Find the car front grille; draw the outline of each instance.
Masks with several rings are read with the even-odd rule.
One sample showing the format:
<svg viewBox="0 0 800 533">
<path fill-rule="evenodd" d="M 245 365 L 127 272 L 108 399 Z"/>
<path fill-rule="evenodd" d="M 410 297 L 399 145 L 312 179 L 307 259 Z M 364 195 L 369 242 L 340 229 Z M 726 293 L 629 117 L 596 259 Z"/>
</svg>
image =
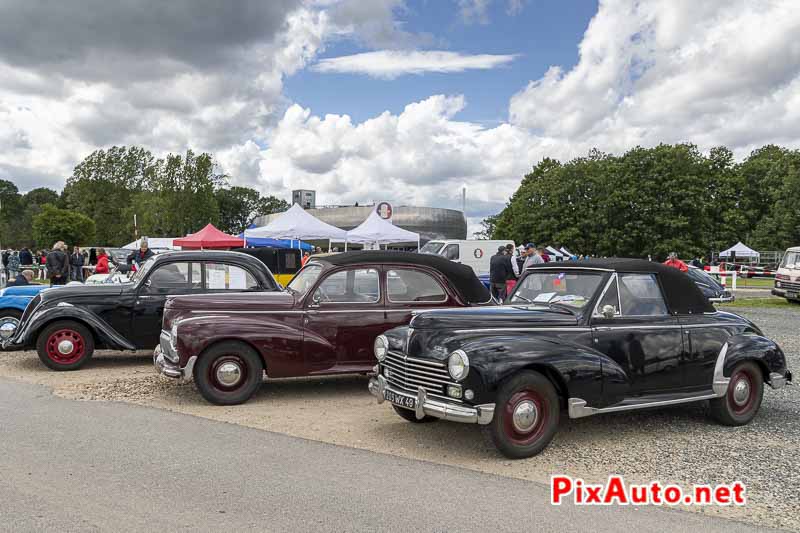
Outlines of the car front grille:
<svg viewBox="0 0 800 533">
<path fill-rule="evenodd" d="M 390 350 L 381 365 L 381 372 L 392 386 L 413 394 L 417 393 L 418 388 L 421 387 L 431 396 L 450 401 L 461 401 L 447 396 L 447 385 L 457 385 L 450 376 L 445 364 L 438 361 L 414 358 L 409 357 L 402 353 Z"/>
<path fill-rule="evenodd" d="M 800 292 L 800 282 L 797 282 L 785 280 L 779 280 L 780 282 L 780 288 Z"/>
</svg>

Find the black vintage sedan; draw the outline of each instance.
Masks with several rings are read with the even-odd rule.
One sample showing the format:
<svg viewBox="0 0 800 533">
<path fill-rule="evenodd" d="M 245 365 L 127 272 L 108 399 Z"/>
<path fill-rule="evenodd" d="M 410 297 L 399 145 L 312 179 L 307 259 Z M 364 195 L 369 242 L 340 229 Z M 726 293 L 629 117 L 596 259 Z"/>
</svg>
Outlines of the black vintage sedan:
<svg viewBox="0 0 800 533">
<path fill-rule="evenodd" d="M 131 278 L 129 282 L 92 285 L 72 285 L 44 290 L 29 303 L 21 318 L 13 337 L 3 342 L 2 347 L 6 350 L 16 350 L 35 347 L 42 362 L 52 370 L 76 370 L 92 357 L 95 347 L 120 350 L 153 349 L 159 342 L 164 306 L 168 296 L 189 294 L 267 291 L 282 290 L 267 267 L 258 259 L 246 254 L 224 251 L 181 251 L 163 253 L 152 257 Z"/>
<path fill-rule="evenodd" d="M 735 314 L 716 311 L 687 275 L 674 268 L 642 260 L 612 259 L 537 265 L 527 270 L 504 307 L 429 311 L 415 315 L 407 327 L 395 328 L 375 340 L 375 353 L 379 363 L 368 386 L 379 402 L 389 401 L 400 416 L 414 423 L 441 419 L 480 424 L 498 449 L 509 458 L 524 458 L 540 453 L 552 439 L 563 411 L 571 418 L 699 401 L 710 401 L 711 415 L 722 424 L 737 426 L 750 422 L 759 410 L 765 383 L 778 389 L 792 379 L 782 350 L 753 323 Z"/>
</svg>

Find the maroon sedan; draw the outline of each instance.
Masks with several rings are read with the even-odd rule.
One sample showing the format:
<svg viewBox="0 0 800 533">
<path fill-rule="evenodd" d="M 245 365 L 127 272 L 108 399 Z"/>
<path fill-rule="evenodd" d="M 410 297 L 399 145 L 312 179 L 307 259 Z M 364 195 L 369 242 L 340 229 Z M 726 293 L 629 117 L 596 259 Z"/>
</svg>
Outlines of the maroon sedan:
<svg viewBox="0 0 800 533">
<path fill-rule="evenodd" d="M 396 252 L 350 252 L 312 258 L 292 280 L 284 292 L 191 295 L 170 298 L 166 305 L 159 345 L 154 355 L 156 370 L 167 377 L 194 380 L 203 397 L 214 404 L 229 405 L 243 403 L 253 395 L 261 384 L 264 372 L 271 378 L 370 372 L 376 362 L 373 345 L 377 336 L 392 328 L 407 324 L 414 313 L 435 308 L 491 304 L 490 294 L 470 268 L 438 256 Z"/>
</svg>

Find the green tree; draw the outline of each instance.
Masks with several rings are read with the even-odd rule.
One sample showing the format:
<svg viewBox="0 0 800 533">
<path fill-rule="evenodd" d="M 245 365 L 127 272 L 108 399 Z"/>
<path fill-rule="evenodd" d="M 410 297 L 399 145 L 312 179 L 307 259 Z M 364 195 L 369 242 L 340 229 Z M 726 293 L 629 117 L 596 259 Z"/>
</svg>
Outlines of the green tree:
<svg viewBox="0 0 800 533">
<path fill-rule="evenodd" d="M 36 242 L 40 247 L 49 248 L 56 242 L 60 240 L 65 242 L 69 245 L 87 245 L 95 240 L 95 224 L 93 220 L 85 215 L 68 210 L 58 208 L 49 204 L 41 207 L 41 212 L 33 218 L 33 235 Z"/>
<path fill-rule="evenodd" d="M 290 207 L 287 202 L 273 196 L 263 197 L 256 190 L 246 187 L 235 186 L 228 188 L 222 188 L 216 191 L 216 199 L 219 207 L 220 215 L 219 229 L 231 234 L 238 234 L 248 227 L 259 216 L 285 211 Z"/>
</svg>

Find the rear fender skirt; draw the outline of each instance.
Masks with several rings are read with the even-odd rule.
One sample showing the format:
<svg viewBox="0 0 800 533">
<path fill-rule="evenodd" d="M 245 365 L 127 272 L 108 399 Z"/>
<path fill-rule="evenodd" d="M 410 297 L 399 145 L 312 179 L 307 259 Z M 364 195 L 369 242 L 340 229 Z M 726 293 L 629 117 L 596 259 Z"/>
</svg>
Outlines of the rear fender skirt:
<svg viewBox="0 0 800 533">
<path fill-rule="evenodd" d="M 48 324 L 57 320 L 74 320 L 85 324 L 93 333 L 98 341 L 98 344 L 103 345 L 110 349 L 123 350 L 136 350 L 135 346 L 107 323 L 96 315 L 85 309 L 65 302 L 61 302 L 55 306 L 36 311 L 22 326 L 12 342 L 16 345 L 31 345 L 35 344 L 37 333 Z"/>
<path fill-rule="evenodd" d="M 768 382 L 771 373 L 785 374 L 786 368 L 786 359 L 782 350 L 774 341 L 759 335 L 745 333 L 731 337 L 728 341 L 728 347 L 723 367 L 724 376 L 730 376 L 733 368 L 742 361 L 751 360 L 758 363 L 764 373 L 764 380 Z"/>
</svg>

